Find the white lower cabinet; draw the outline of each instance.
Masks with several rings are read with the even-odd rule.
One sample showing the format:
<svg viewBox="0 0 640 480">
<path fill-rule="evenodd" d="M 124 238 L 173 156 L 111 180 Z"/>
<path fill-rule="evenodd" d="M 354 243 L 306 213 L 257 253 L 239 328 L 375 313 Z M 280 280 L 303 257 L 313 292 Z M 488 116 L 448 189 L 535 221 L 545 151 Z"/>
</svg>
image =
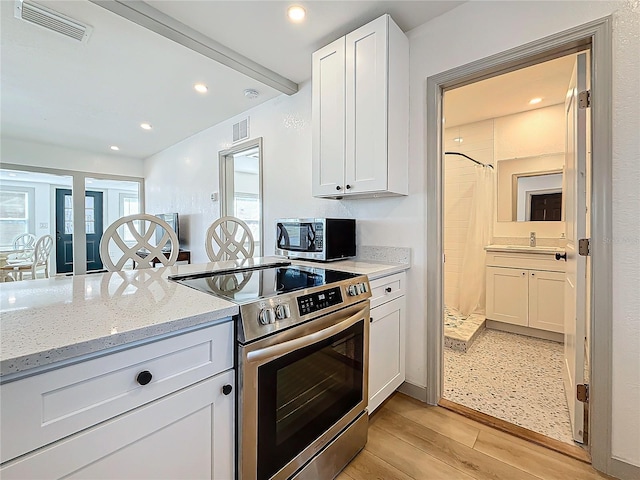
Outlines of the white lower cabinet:
<svg viewBox="0 0 640 480">
<path fill-rule="evenodd" d="M 370 316 L 371 316 L 370 333 L 369 364 L 369 395 L 368 410 L 370 414 L 405 381 L 405 341 L 406 305 L 404 291 L 405 273 L 401 273 L 381 278 L 370 282 L 372 292 Z"/>
<path fill-rule="evenodd" d="M 565 276 L 563 272 L 487 266 L 486 318 L 492 320 L 559 333 L 564 333 L 564 292 Z"/>
<path fill-rule="evenodd" d="M 235 374 L 232 368 L 233 329 L 230 323 L 175 337 L 50 372 L 16 381 L 8 392 L 10 397 L 21 392 L 32 395 L 43 400 L 58 390 L 44 394 L 35 394 L 27 387 L 41 375 L 45 384 L 66 377 L 69 383 L 59 391 L 76 388 L 80 367 L 86 363 L 86 368 L 118 363 L 122 355 L 136 357 L 136 350 L 149 354 L 149 349 L 183 347 L 183 352 L 197 362 L 200 350 L 183 344 L 185 338 L 195 347 L 202 345 L 206 351 L 216 344 L 216 352 L 210 351 L 209 359 L 203 359 L 202 365 L 219 363 L 224 372 L 188 384 L 134 408 L 76 431 L 70 435 L 47 444 L 43 433 L 36 430 L 24 432 L 19 429 L 3 430 L 2 446 L 27 435 L 24 444 L 31 444 L 31 438 L 42 439 L 39 448 L 4 463 L 0 469 L 0 477 L 4 479 L 57 479 L 61 478 L 122 479 L 218 479 L 225 480 L 234 478 L 235 418 Z M 119 396 L 129 397 L 131 404 L 162 383 L 178 377 L 157 362 L 162 358 L 142 355 L 133 371 L 154 371 L 152 381 L 143 386 L 133 381 L 126 391 L 115 387 L 119 380 L 107 385 Z M 42 422 L 43 411 L 21 409 L 15 401 L 2 406 L 3 420 L 11 416 L 35 419 L 38 423 Z M 77 397 L 79 404 L 87 403 L 85 398 Z M 69 405 L 75 417 L 79 410 Z M 100 406 L 92 403 L 91 407 L 98 411 Z M 103 394 L 108 393 L 108 388 L 102 386 Z M 87 391 L 87 397 L 92 398 L 91 392 Z M 110 405 L 111 399 L 104 404 Z"/>
</svg>

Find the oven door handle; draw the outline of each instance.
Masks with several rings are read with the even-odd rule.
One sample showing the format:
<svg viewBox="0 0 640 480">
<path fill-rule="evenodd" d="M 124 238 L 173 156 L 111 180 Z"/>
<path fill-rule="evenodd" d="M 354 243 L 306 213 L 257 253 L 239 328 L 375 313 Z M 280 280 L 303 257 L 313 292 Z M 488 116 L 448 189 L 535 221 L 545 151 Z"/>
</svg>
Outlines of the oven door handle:
<svg viewBox="0 0 640 480">
<path fill-rule="evenodd" d="M 247 361 L 251 363 L 256 362 L 261 362 L 265 360 L 274 359 L 298 349 L 306 347 L 337 334 L 364 319 L 366 309 L 362 309 L 355 314 L 337 324 L 331 326 L 314 333 L 275 345 L 267 347 L 247 353 Z"/>
</svg>

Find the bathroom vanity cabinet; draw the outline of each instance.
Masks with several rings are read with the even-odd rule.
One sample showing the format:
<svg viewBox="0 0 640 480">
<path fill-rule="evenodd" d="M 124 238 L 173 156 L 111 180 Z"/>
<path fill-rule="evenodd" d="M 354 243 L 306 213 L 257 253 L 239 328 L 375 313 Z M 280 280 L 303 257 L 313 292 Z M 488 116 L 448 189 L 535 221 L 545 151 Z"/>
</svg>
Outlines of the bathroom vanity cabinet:
<svg viewBox="0 0 640 480">
<path fill-rule="evenodd" d="M 405 290 L 406 273 L 402 273 L 387 276 L 370 281 L 371 292 L 370 307 L 371 324 L 370 330 L 369 369 L 369 397 L 368 410 L 370 414 L 405 381 L 405 333 L 406 313 Z"/>
<path fill-rule="evenodd" d="M 314 196 L 336 198 L 406 195 L 408 191 L 409 46 L 408 38 L 388 15 L 384 15 L 315 52 L 312 58 L 312 190 Z"/>
<path fill-rule="evenodd" d="M 556 249 L 535 249 L 535 247 L 523 247 L 531 249 L 530 253 L 519 251 L 487 251 L 486 286 L 486 319 L 527 328 L 519 332 L 534 336 L 550 337 L 536 334 L 542 332 L 553 332 L 561 335 L 564 331 L 565 262 L 555 260 Z"/>
<path fill-rule="evenodd" d="M 1 477 L 5 479 L 32 478 L 146 478 L 163 479 L 186 478 L 234 478 L 234 417 L 233 322 L 227 322 L 178 335 L 19 379 L 2 385 L 2 437 L 11 441 L 3 443 Z"/>
</svg>

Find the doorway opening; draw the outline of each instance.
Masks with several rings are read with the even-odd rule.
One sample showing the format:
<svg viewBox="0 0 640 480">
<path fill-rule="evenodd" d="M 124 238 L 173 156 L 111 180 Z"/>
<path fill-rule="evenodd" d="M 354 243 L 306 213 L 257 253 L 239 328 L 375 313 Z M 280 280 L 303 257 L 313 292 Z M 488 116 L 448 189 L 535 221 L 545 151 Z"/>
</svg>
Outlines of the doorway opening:
<svg viewBox="0 0 640 480">
<path fill-rule="evenodd" d="M 262 195 L 262 137 L 236 145 L 230 149 L 219 153 L 220 169 L 220 217 L 231 216 L 241 219 L 250 228 L 254 241 L 254 256 L 263 256 L 263 218 Z"/>
<path fill-rule="evenodd" d="M 565 303 L 585 304 L 586 288 L 564 292 L 567 281 L 567 234 L 576 218 L 565 208 L 574 206 L 574 198 L 567 198 L 567 193 L 586 195 L 565 184 L 576 177 L 564 174 L 573 136 L 568 130 L 576 123 L 567 116 L 567 101 L 573 96 L 572 75 L 586 52 L 565 56 L 445 91 L 443 101 L 443 240 L 445 258 L 444 269 L 444 372 L 443 399 L 570 445 L 587 442 L 584 421 L 575 418 L 572 390 L 575 372 L 563 373 L 569 368 L 588 372 L 588 363 L 577 364 L 575 349 L 579 346 L 588 350 L 589 337 L 581 333 L 584 342 L 569 345 L 577 335 L 567 333 L 571 320 L 565 320 Z"/>
<path fill-rule="evenodd" d="M 564 367 L 570 373 L 565 394 L 572 415 L 573 435 L 587 433 L 579 428 L 584 412 L 589 411 L 588 434 L 586 449 L 559 441 L 462 406 L 462 413 L 474 416 L 508 432 L 587 461 L 591 460 L 597 469 L 606 470 L 610 459 L 611 391 L 610 371 L 611 307 L 611 250 L 608 246 L 607 233 L 611 227 L 610 215 L 611 207 L 611 63 L 607 53 L 611 40 L 610 19 L 602 19 L 464 66 L 427 78 L 427 154 L 427 263 L 433 267 L 427 270 L 427 402 L 437 405 L 444 396 L 444 357 L 445 267 L 449 257 L 444 256 L 444 165 L 446 161 L 444 99 L 447 91 L 553 60 L 587 51 L 590 56 L 576 62 L 590 69 L 571 91 L 565 102 L 566 130 L 576 135 L 567 137 L 567 146 L 564 150 L 561 214 L 564 220 L 566 245 L 552 261 L 566 262 L 565 272 L 561 274 L 566 299 L 573 288 L 574 301 L 565 302 L 562 341 L 576 357 L 571 362 L 563 346 Z M 545 284 L 536 272 L 550 270 L 543 266 L 521 265 L 521 286 L 529 296 L 536 296 L 536 288 L 545 295 L 558 289 Z M 535 230 L 529 231 L 524 245 L 502 245 L 505 256 L 512 260 L 519 255 L 518 248 L 530 249 L 556 221 L 537 221 Z M 503 230 L 498 219 L 498 207 L 509 206 L 512 224 L 520 223 L 513 216 L 514 196 L 507 196 L 509 202 L 499 201 L 497 193 L 493 196 L 495 221 L 492 237 L 514 238 Z M 580 366 L 589 360 L 588 381 L 593 386 L 587 404 L 577 404 L 577 397 L 585 398 Z M 514 265 L 486 265 L 490 250 L 483 248 L 485 256 L 484 272 L 485 282 L 485 321 L 491 308 L 487 295 L 490 266 L 509 268 Z M 497 306 L 508 316 L 513 313 L 503 307 L 510 303 L 535 318 L 535 307 L 530 312 L 528 296 L 526 306 L 507 295 L 507 301 Z M 509 174 L 512 195 L 518 186 L 515 161 Z M 546 320 L 547 303 L 533 302 L 538 308 L 538 319 Z M 502 284 L 507 281 L 498 275 L 494 278 L 499 284 L 493 291 L 504 291 Z M 500 178 L 497 171 L 494 178 L 497 192 Z M 586 176 L 599 180 L 587 185 Z M 591 151 L 598 162 L 591 163 Z M 553 247 L 542 244 L 537 249 Z M 545 186 L 542 191 L 556 189 Z M 585 335 L 591 337 L 585 345 Z M 521 159 L 513 156 L 504 160 Z M 512 329 L 509 333 L 523 333 Z"/>
</svg>

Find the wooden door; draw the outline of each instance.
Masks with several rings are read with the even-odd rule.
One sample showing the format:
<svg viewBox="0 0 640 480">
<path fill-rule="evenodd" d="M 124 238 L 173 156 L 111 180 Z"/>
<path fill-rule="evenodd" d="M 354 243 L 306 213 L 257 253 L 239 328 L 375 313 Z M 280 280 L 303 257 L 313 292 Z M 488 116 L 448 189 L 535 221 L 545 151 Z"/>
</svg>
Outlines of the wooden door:
<svg viewBox="0 0 640 480">
<path fill-rule="evenodd" d="M 346 35 L 345 49 L 346 77 L 346 142 L 345 165 L 345 185 L 346 193 L 360 193 L 387 190 L 388 130 L 388 115 L 387 92 L 388 82 L 388 25 L 389 17 L 385 15 Z"/>
<path fill-rule="evenodd" d="M 492 320 L 500 321 L 512 324 L 524 326 L 528 326 L 528 271 L 520 269 L 497 267 L 487 267 L 486 279 L 487 281 L 486 318 Z"/>
<path fill-rule="evenodd" d="M 405 297 L 403 296 L 382 305 L 370 309 L 371 320 L 369 358 L 369 397 L 368 410 L 370 414 L 405 381 Z"/>
<path fill-rule="evenodd" d="M 56 189 L 56 273 L 68 273 L 73 271 L 73 214 L 72 191 L 68 189 Z M 103 192 L 85 191 L 85 227 L 86 241 L 87 271 L 104 269 L 100 258 L 99 246 L 103 231 Z"/>
<path fill-rule="evenodd" d="M 6 480 L 22 478 L 119 479 L 218 479 L 225 480 L 234 478 L 234 398 L 234 394 L 225 395 L 222 390 L 224 385 L 234 386 L 234 371 L 230 370 L 143 406 L 4 464 L 0 470 L 0 476 Z"/>
<path fill-rule="evenodd" d="M 531 270 L 529 273 L 529 319 L 528 326 L 534 328 L 560 333 L 564 333 L 564 292 L 565 274 L 561 272 Z"/>
<path fill-rule="evenodd" d="M 313 53 L 312 59 L 312 192 L 314 196 L 333 196 L 344 192 L 345 127 L 345 38 L 343 37 Z"/>
<path fill-rule="evenodd" d="M 564 337 L 564 383 L 574 438 L 576 442 L 583 443 L 584 415 L 584 404 L 577 400 L 576 386 L 584 382 L 584 361 L 586 322 L 585 294 L 586 290 L 586 258 L 578 254 L 578 241 L 586 236 L 586 148 L 587 144 L 586 121 L 586 109 L 579 106 L 579 94 L 586 90 L 586 53 L 577 56 L 565 103 L 566 123 L 566 144 L 564 186 L 566 235 L 567 239 L 566 252 L 567 256 L 565 290 Z"/>
</svg>

